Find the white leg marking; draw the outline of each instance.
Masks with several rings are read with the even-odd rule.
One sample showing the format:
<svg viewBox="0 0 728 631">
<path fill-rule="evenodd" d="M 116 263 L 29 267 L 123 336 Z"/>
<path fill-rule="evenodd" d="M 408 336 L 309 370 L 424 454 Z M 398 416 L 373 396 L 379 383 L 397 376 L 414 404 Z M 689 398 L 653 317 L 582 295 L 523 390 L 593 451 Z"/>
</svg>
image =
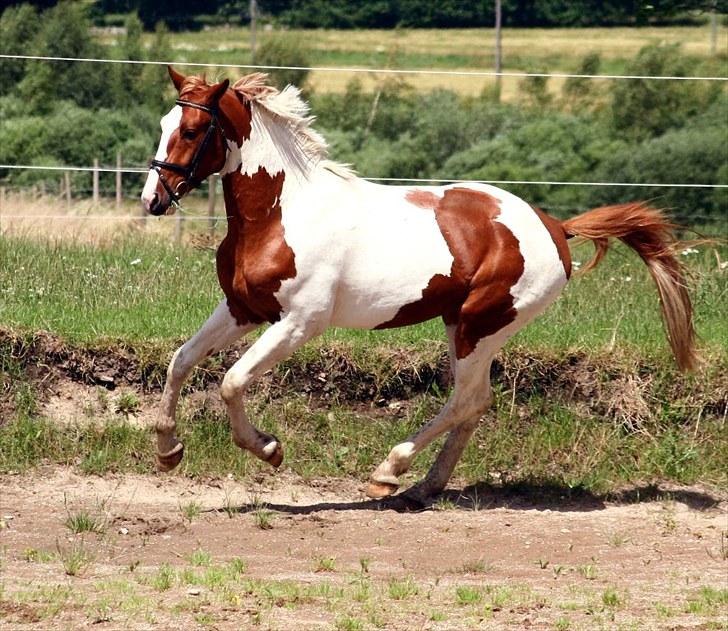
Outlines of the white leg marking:
<svg viewBox="0 0 728 631">
<path fill-rule="evenodd" d="M 447 441 L 438 459 L 428 475 L 435 473 L 438 484 L 444 478 L 443 486 L 447 481 L 480 416 L 490 405 L 491 392 L 490 387 L 490 366 L 495 353 L 505 341 L 505 336 L 493 336 L 480 341 L 472 353 L 467 357 L 455 361 L 455 386 L 452 395 L 440 413 L 406 441 L 394 447 L 386 458 L 377 468 L 371 476 L 371 481 L 396 487 L 398 483 L 398 476 L 407 471 L 414 457 L 442 433 L 452 429 L 455 433 L 452 439 Z M 467 429 L 457 432 L 461 424 L 472 425 L 472 429 Z"/>
</svg>

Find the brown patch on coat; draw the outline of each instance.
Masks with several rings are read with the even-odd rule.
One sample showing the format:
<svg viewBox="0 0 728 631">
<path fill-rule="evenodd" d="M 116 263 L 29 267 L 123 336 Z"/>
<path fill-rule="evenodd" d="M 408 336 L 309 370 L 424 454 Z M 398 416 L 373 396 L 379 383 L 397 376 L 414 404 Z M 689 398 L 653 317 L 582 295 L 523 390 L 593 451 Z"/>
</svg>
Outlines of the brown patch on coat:
<svg viewBox="0 0 728 631">
<path fill-rule="evenodd" d="M 260 323 L 265 321 L 272 322 L 279 320 L 282 308 L 275 295 L 284 280 L 296 277 L 295 254 L 285 241 L 280 198 L 285 177 L 283 171 L 271 176 L 262 166 L 254 175 L 246 175 L 236 171 L 223 176 L 223 183 L 226 209 L 229 215 L 228 232 L 217 251 L 217 269 L 219 281 L 227 300 L 229 309 L 239 325 L 247 322 Z"/>
<path fill-rule="evenodd" d="M 416 189 L 412 189 L 405 194 L 405 199 L 410 203 L 421 208 L 434 210 L 437 206 L 441 199 L 438 195 L 430 191 L 425 191 Z"/>
<path fill-rule="evenodd" d="M 544 211 L 537 207 L 532 207 L 534 211 L 547 229 L 556 247 L 558 255 L 562 263 L 567 280 L 570 278 L 572 268 L 570 252 L 566 238 L 566 234 L 564 230 L 561 222 L 545 213 Z"/>
<path fill-rule="evenodd" d="M 431 278 L 420 300 L 403 306 L 394 318 L 375 328 L 389 328 L 417 323 L 440 315 L 448 325 L 456 325 L 455 339 L 456 355 L 460 360 L 470 354 L 481 339 L 498 331 L 515 320 L 517 313 L 510 291 L 523 274 L 524 262 L 517 239 L 506 226 L 494 220 L 500 213 L 499 201 L 486 193 L 458 187 L 446 191 L 442 198 L 430 193 L 413 191 L 406 197 L 412 204 L 433 209 L 439 227 L 454 259 L 449 276 L 438 274 Z"/>
</svg>

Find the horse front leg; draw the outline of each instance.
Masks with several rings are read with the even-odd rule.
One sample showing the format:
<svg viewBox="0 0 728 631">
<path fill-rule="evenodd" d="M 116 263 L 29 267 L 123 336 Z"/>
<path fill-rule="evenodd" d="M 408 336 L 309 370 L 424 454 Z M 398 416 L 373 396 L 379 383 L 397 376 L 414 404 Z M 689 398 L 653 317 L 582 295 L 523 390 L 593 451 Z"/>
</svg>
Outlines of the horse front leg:
<svg viewBox="0 0 728 631">
<path fill-rule="evenodd" d="M 260 431 L 249 422 L 245 411 L 243 396 L 249 385 L 264 373 L 291 354 L 320 331 L 314 330 L 310 324 L 289 315 L 271 326 L 226 373 L 221 386 L 221 395 L 226 404 L 231 423 L 232 436 L 236 445 L 251 452 L 260 459 L 277 468 L 283 460 L 283 448 L 278 438 L 270 434 Z"/>
<path fill-rule="evenodd" d="M 224 299 L 195 335 L 183 345 L 176 350 L 168 367 L 166 380 L 160 406 L 160 416 L 156 423 L 157 445 L 157 468 L 163 472 L 170 471 L 178 465 L 183 456 L 184 447 L 176 435 L 176 409 L 182 385 L 194 366 L 205 358 L 226 347 L 259 325 L 253 324 L 240 325 L 231 314 Z"/>
</svg>

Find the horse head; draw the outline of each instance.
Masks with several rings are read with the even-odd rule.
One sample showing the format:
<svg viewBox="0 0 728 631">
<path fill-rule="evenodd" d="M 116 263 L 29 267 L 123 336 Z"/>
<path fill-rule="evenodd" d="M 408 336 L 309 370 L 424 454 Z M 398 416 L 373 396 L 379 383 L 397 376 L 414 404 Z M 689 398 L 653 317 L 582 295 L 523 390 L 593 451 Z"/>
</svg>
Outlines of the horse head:
<svg viewBox="0 0 728 631">
<path fill-rule="evenodd" d="M 161 120 L 162 134 L 156 154 L 150 165 L 150 170 L 141 197 L 145 210 L 154 215 L 166 214 L 186 193 L 195 188 L 210 175 L 220 170 L 224 165 L 227 153 L 226 130 L 229 123 L 222 110 L 221 101 L 228 90 L 229 80 L 210 85 L 203 78 L 182 76 L 170 66 L 167 71 L 179 95 L 175 105 Z"/>
</svg>

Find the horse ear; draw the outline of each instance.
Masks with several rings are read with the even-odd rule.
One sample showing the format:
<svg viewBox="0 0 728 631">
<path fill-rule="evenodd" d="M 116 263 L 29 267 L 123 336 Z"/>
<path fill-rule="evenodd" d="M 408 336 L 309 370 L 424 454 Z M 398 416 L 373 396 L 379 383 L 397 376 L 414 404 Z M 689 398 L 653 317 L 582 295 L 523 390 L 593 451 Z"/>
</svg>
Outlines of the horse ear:
<svg viewBox="0 0 728 631">
<path fill-rule="evenodd" d="M 221 82 L 212 86 L 212 90 L 211 94 L 212 98 L 212 102 L 217 102 L 227 90 L 229 86 L 229 79 L 226 79 Z"/>
<path fill-rule="evenodd" d="M 178 92 L 180 91 L 183 83 L 186 77 L 179 73 L 174 70 L 171 65 L 167 65 L 167 69 L 170 77 L 174 85 Z"/>
</svg>

